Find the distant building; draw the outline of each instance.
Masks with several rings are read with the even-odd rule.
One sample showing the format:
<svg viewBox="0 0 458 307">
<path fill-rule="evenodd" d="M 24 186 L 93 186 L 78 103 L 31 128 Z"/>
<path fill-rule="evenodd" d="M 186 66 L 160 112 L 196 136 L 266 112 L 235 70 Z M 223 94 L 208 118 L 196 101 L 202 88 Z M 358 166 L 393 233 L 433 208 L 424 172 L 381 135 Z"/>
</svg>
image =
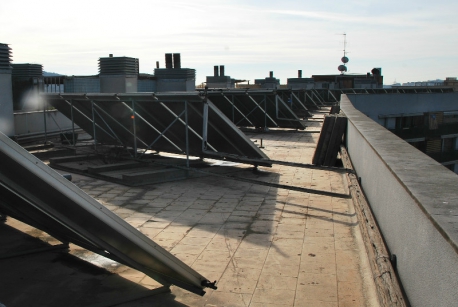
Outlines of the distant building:
<svg viewBox="0 0 458 307">
<path fill-rule="evenodd" d="M 234 79 L 229 76 L 225 75 L 225 69 L 224 65 L 216 66 L 218 65 L 214 66 L 214 75 L 212 76 L 207 76 L 206 79 L 206 85 L 210 88 L 219 88 L 228 89 L 235 88 L 237 83 L 240 83 L 246 81 L 244 80 L 238 80 Z"/>
<path fill-rule="evenodd" d="M 458 82 L 456 77 L 447 77 L 445 81 L 444 82 L 444 86 L 452 87 L 455 90 L 453 91 L 458 91 Z"/>
<path fill-rule="evenodd" d="M 195 91 L 195 69 L 185 68 L 181 68 L 181 55 L 178 53 L 169 53 L 165 55 L 166 64 L 164 68 L 160 68 L 158 61 L 153 74 L 139 73 L 139 59 L 128 57 L 115 57 L 111 54 L 107 57 L 103 57 L 99 58 L 99 74 L 91 76 L 46 76 L 44 79 L 44 92 L 51 92 L 80 93 L 121 93 L 144 92 Z"/>
<path fill-rule="evenodd" d="M 280 88 L 280 80 L 276 78 L 274 78 L 273 73 L 273 71 L 270 71 L 269 75 L 270 76 L 263 79 L 255 79 L 255 83 L 257 86 L 258 84 L 260 88 L 265 89 L 276 89 Z"/>
<path fill-rule="evenodd" d="M 313 78 L 303 78 L 302 75 L 302 70 L 298 70 L 298 77 L 296 78 L 288 78 L 287 81 L 287 88 L 294 90 L 303 89 L 312 89 L 315 87 L 315 83 Z"/>
<path fill-rule="evenodd" d="M 363 74 L 341 74 L 319 75 L 312 75 L 313 81 L 314 79 L 315 89 L 339 89 L 360 88 L 364 88 L 368 89 L 375 88 L 383 88 L 383 83 L 382 68 L 373 68 L 371 73 Z"/>
<path fill-rule="evenodd" d="M 400 94 L 395 94 L 347 95 L 355 106 L 358 109 L 369 117 L 419 150 L 425 153 L 451 170 L 458 173 L 458 93 L 454 92 L 447 93 Z"/>
</svg>

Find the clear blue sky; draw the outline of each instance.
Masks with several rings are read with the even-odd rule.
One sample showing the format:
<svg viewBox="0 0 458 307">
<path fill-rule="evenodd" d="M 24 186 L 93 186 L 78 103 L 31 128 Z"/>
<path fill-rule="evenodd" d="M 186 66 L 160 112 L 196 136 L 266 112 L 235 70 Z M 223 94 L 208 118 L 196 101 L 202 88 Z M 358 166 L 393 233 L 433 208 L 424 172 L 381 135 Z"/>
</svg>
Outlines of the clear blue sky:
<svg viewBox="0 0 458 307">
<path fill-rule="evenodd" d="M 458 1 L 372 1 L 290 1 L 206 0 L 184 1 L 133 0 L 127 1 L 106 0 L 54 1 L 48 0 L 34 1 L 1 0 L 0 5 L 0 43 L 10 44 L 13 51 L 13 63 L 36 63 L 44 65 L 44 70 L 69 75 L 89 75 L 98 73 L 98 58 L 110 55 L 140 58 L 140 72 L 153 73 L 156 61 L 164 68 L 164 53 L 181 53 L 183 67 L 197 69 L 197 83 L 205 81 L 205 77 L 213 74 L 213 65 L 225 65 L 226 74 L 234 78 L 251 80 L 268 76 L 270 70 L 285 84 L 288 77 L 297 77 L 297 70 L 302 69 L 304 78 L 316 74 L 335 74 L 343 53 L 343 33 L 347 33 L 348 73 L 365 73 L 376 67 L 381 67 L 386 83 L 415 81 L 458 76 L 458 25 L 456 16 Z"/>
</svg>

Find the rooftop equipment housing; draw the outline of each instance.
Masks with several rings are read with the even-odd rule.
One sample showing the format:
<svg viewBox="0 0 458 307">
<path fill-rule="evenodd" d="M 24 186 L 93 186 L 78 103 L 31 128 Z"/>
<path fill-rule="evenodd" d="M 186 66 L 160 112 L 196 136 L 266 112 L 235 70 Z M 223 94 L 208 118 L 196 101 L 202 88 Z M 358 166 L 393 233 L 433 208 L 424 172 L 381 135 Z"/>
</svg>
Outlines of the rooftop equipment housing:
<svg viewBox="0 0 458 307">
<path fill-rule="evenodd" d="M 260 86 L 261 88 L 266 89 L 276 89 L 280 88 L 280 80 L 273 77 L 273 71 L 270 71 L 269 73 L 269 77 L 267 77 L 264 79 L 255 79 L 255 84 L 261 85 Z"/>
<path fill-rule="evenodd" d="M 42 107 L 36 104 L 36 99 L 32 98 L 38 95 L 38 93 L 43 91 L 44 87 L 43 68 L 42 64 L 35 64 L 26 63 L 22 64 L 12 64 L 13 102 L 14 110 L 37 110 Z"/>
<path fill-rule="evenodd" d="M 139 60 L 137 58 L 125 57 L 114 57 L 111 53 L 109 57 L 99 58 L 99 66 L 100 88 L 100 93 L 129 93 L 138 91 Z"/>
<path fill-rule="evenodd" d="M 165 68 L 157 68 L 153 71 L 157 81 L 157 92 L 191 91 L 195 91 L 195 76 L 196 74 L 195 69 L 181 68 L 181 55 L 178 53 L 166 53 L 165 56 Z"/>
<path fill-rule="evenodd" d="M 313 89 L 314 87 L 314 82 L 313 78 L 303 78 L 302 75 L 302 70 L 298 70 L 298 77 L 296 78 L 288 78 L 287 81 L 287 88 L 290 89 L 294 90 L 305 89 Z"/>
<path fill-rule="evenodd" d="M 13 102 L 12 79 L 12 74 L 11 59 L 12 55 L 11 48 L 6 44 L 0 44 L 0 106 L 1 104 L 0 113 L 0 132 L 2 132 L 8 136 L 11 137 L 15 135 L 14 123 Z"/>
<path fill-rule="evenodd" d="M 207 76 L 206 79 L 206 83 L 209 89 L 210 88 L 235 88 L 236 79 L 235 81 L 233 78 L 232 80 L 230 76 L 226 76 L 225 73 L 225 69 L 224 65 L 216 66 L 218 65 L 214 66 L 214 76 Z"/>
</svg>

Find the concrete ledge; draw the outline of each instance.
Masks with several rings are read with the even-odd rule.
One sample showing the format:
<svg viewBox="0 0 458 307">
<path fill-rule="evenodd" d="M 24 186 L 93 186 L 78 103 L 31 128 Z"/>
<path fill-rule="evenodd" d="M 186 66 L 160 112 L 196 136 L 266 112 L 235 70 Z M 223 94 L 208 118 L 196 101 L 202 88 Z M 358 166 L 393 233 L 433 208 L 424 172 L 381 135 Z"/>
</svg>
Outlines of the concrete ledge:
<svg viewBox="0 0 458 307">
<path fill-rule="evenodd" d="M 97 159 L 100 157 L 96 155 L 74 155 L 75 151 L 73 149 L 73 155 L 69 156 L 59 157 L 51 158 L 50 161 L 51 165 L 55 164 L 73 162 L 83 161 Z"/>
<path fill-rule="evenodd" d="M 54 149 L 49 149 L 34 151 L 29 152 L 34 155 L 36 157 L 42 160 L 43 160 L 50 159 L 48 160 L 56 159 L 56 157 L 71 156 L 75 155 L 76 150 L 69 148 L 52 148 Z"/>
<path fill-rule="evenodd" d="M 133 185 L 149 183 L 150 184 L 168 182 L 175 180 L 181 180 L 187 178 L 187 171 L 179 169 L 168 168 L 166 169 L 159 169 L 139 172 L 127 174 L 123 174 L 122 177 L 123 182 L 128 185 Z"/>
<path fill-rule="evenodd" d="M 376 218 L 391 254 L 396 254 L 398 273 L 409 300 L 412 306 L 455 306 L 458 296 L 458 176 L 373 121 L 354 107 L 346 95 L 341 96 L 341 108 L 348 118 L 347 135 L 347 148 L 356 171 L 361 180 L 361 184 Z"/>
<path fill-rule="evenodd" d="M 99 173 L 113 171 L 130 169 L 139 168 L 141 168 L 145 166 L 145 164 L 140 163 L 136 161 L 127 161 L 125 162 L 117 163 L 105 165 L 96 166 L 88 167 L 87 170 L 89 174 L 97 174 Z"/>
</svg>

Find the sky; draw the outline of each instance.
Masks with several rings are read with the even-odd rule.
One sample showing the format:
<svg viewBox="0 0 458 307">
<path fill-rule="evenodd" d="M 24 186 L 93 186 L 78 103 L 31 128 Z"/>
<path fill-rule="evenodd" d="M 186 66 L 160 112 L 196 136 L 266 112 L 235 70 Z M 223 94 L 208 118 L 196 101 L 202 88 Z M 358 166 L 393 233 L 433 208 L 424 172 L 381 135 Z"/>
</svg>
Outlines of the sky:
<svg viewBox="0 0 458 307">
<path fill-rule="evenodd" d="M 165 68 L 165 53 L 181 53 L 182 67 L 196 69 L 196 84 L 204 82 L 207 76 L 213 76 L 213 65 L 225 65 L 225 73 L 235 79 L 253 80 L 268 77 L 270 70 L 284 85 L 288 78 L 297 77 L 297 71 L 301 69 L 303 78 L 318 74 L 337 74 L 344 47 L 344 32 L 347 40 L 348 73 L 368 73 L 375 67 L 381 67 L 385 84 L 441 79 L 458 76 L 458 21 L 456 17 L 458 2 L 447 0 L 426 1 L 356 0 L 339 1 L 277 0 L 206 0 L 184 1 L 131 0 L 127 1 L 83 0 L 76 1 L 30 0 L 1 0 L 0 5 L 0 43 L 9 44 L 12 49 L 12 63 L 42 63 L 44 71 L 70 75 L 98 75 L 98 59 L 109 55 L 139 58 L 141 73 L 153 73 L 157 61 Z"/>
</svg>

